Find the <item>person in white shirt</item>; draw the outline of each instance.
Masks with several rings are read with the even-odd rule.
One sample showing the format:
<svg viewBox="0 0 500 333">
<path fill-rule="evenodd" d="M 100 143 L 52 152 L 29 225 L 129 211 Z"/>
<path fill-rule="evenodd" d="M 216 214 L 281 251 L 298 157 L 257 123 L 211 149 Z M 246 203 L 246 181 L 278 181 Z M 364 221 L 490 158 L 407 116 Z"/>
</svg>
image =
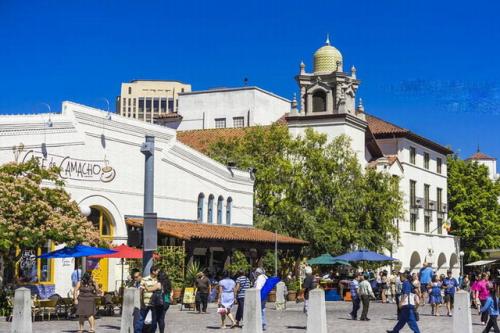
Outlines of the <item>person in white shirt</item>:
<svg viewBox="0 0 500 333">
<path fill-rule="evenodd" d="M 263 268 L 257 268 L 255 272 L 256 279 L 255 281 L 254 288 L 255 288 L 260 291 L 264 286 L 267 280 L 267 277 Z M 261 299 L 262 319 L 262 326 L 264 331 L 265 331 L 267 326 L 266 313 L 266 301 L 265 299 Z"/>
</svg>

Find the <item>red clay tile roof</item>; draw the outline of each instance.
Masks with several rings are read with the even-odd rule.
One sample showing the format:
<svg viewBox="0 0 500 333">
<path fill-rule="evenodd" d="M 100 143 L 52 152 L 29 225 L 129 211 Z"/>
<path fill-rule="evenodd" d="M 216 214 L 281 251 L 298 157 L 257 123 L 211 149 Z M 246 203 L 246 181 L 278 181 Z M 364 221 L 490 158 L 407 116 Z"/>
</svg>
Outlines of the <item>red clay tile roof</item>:
<svg viewBox="0 0 500 333">
<path fill-rule="evenodd" d="M 366 119 L 368 123 L 368 126 L 376 139 L 380 139 L 398 137 L 405 137 L 424 146 L 446 155 L 454 153 L 452 150 L 428 139 L 414 133 L 407 129 L 403 128 L 391 123 L 371 115 L 366 114 Z"/>
<path fill-rule="evenodd" d="M 496 160 L 496 158 L 490 156 L 483 153 L 479 151 L 473 154 L 473 155 L 466 159 L 467 160 Z"/>
<path fill-rule="evenodd" d="M 212 240 L 252 242 L 261 243 L 275 243 L 275 233 L 251 227 L 246 227 L 219 225 L 200 223 L 196 221 L 189 221 L 183 222 L 165 219 L 158 219 L 158 230 L 161 234 L 187 241 L 196 240 Z M 309 243 L 299 239 L 277 234 L 277 240 L 279 244 L 298 245 L 306 245 Z M 143 223 L 143 218 L 128 217 L 126 220 L 127 225 L 135 227 L 142 227 Z"/>
<path fill-rule="evenodd" d="M 183 118 L 182 115 L 181 115 L 176 112 L 171 112 L 167 113 L 158 115 L 155 116 L 155 119 L 160 119 L 173 118 L 177 118 L 181 119 Z"/>
<path fill-rule="evenodd" d="M 178 141 L 204 154 L 208 153 L 208 148 L 214 143 L 221 140 L 227 140 L 241 137 L 246 133 L 247 128 L 222 128 L 220 129 L 192 130 L 188 131 L 177 131 L 177 137 Z"/>
</svg>

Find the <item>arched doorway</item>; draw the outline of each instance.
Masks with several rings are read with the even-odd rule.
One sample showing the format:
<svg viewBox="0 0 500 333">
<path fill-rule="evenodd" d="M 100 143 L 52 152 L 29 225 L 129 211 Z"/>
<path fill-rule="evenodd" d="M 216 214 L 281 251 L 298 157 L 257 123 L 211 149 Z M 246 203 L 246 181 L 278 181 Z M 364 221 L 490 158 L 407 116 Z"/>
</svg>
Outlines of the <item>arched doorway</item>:
<svg viewBox="0 0 500 333">
<path fill-rule="evenodd" d="M 444 253 L 440 253 L 438 257 L 437 264 L 437 268 L 438 270 L 442 268 L 446 268 L 445 265 L 447 263 L 445 254 Z"/>
<path fill-rule="evenodd" d="M 106 209 L 101 206 L 90 206 L 91 212 L 87 219 L 92 222 L 95 227 L 99 230 L 101 238 L 112 241 L 114 233 L 114 223 L 111 214 Z M 104 258 L 102 259 L 87 259 L 87 269 L 91 270 L 94 278 L 102 291 L 108 291 L 109 271 L 109 260 Z"/>
<path fill-rule="evenodd" d="M 412 253 L 410 260 L 410 270 L 412 270 L 420 267 L 421 261 L 419 253 L 415 251 L 415 252 Z"/>
<path fill-rule="evenodd" d="M 459 268 L 458 267 L 458 257 L 456 253 L 452 253 L 450 257 L 449 269 Z"/>
</svg>

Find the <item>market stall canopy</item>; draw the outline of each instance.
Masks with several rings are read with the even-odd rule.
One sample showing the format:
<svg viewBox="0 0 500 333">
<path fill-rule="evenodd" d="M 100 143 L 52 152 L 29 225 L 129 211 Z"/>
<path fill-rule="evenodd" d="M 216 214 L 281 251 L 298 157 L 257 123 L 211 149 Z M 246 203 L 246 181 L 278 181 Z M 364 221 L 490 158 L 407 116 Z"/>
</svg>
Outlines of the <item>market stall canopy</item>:
<svg viewBox="0 0 500 333">
<path fill-rule="evenodd" d="M 308 260 L 307 263 L 310 265 L 336 265 L 334 264 L 342 265 L 346 265 L 350 266 L 350 265 L 347 261 L 343 260 L 334 259 L 334 257 L 329 254 L 322 254 L 321 256 L 314 258 Z"/>
<path fill-rule="evenodd" d="M 115 253 L 118 251 L 102 248 L 93 247 L 82 245 L 77 245 L 73 247 L 65 247 L 61 249 L 43 254 L 38 258 L 69 258 L 84 257 L 96 255 L 111 254 Z"/>
<path fill-rule="evenodd" d="M 481 260 L 470 263 L 465 265 L 466 266 L 482 266 L 490 264 L 495 262 L 498 260 L 494 259 L 496 260 Z"/>
<path fill-rule="evenodd" d="M 139 249 L 127 246 L 128 245 L 123 244 L 113 248 L 112 250 L 116 251 L 115 253 L 96 255 L 90 257 L 92 258 L 119 258 L 132 259 L 143 258 L 143 251 Z"/>
<path fill-rule="evenodd" d="M 398 260 L 398 259 L 387 256 L 365 249 L 360 250 L 348 253 L 335 257 L 332 258 L 338 260 L 343 260 L 351 262 L 364 261 L 394 261 Z"/>
</svg>

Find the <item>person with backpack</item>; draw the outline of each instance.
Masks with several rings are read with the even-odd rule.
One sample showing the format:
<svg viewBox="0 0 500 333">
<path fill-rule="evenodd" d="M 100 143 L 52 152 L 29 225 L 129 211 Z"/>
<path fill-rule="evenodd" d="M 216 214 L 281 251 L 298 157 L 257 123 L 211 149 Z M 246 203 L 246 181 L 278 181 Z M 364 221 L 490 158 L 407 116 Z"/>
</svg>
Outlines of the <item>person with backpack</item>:
<svg viewBox="0 0 500 333">
<path fill-rule="evenodd" d="M 139 313 L 139 317 L 134 326 L 134 333 L 142 333 L 144 323 L 149 312 L 151 311 L 151 318 L 153 314 L 153 309 L 160 300 L 158 298 L 158 293 L 154 293 L 159 290 L 161 291 L 161 285 L 158 281 L 158 277 L 160 270 L 158 267 L 153 265 L 150 270 L 150 275 L 142 278 L 140 282 L 140 289 L 142 294 L 141 301 L 141 308 Z M 153 326 L 153 319 L 151 323 Z"/>
<path fill-rule="evenodd" d="M 156 287 L 159 288 L 154 291 L 151 301 L 152 320 L 151 325 L 151 332 L 154 333 L 158 325 L 159 333 L 165 333 L 165 319 L 166 313 L 169 307 L 172 302 L 171 283 L 168 276 L 166 272 L 160 271 L 158 274 L 157 283 Z"/>
<path fill-rule="evenodd" d="M 496 286 L 492 285 L 489 290 L 490 294 L 484 303 L 480 310 L 481 313 L 489 313 L 489 319 L 483 333 L 488 333 L 493 327 L 495 333 L 500 333 L 500 330 L 497 323 L 497 319 L 499 314 L 499 305 L 500 300 L 496 294 Z"/>
</svg>

